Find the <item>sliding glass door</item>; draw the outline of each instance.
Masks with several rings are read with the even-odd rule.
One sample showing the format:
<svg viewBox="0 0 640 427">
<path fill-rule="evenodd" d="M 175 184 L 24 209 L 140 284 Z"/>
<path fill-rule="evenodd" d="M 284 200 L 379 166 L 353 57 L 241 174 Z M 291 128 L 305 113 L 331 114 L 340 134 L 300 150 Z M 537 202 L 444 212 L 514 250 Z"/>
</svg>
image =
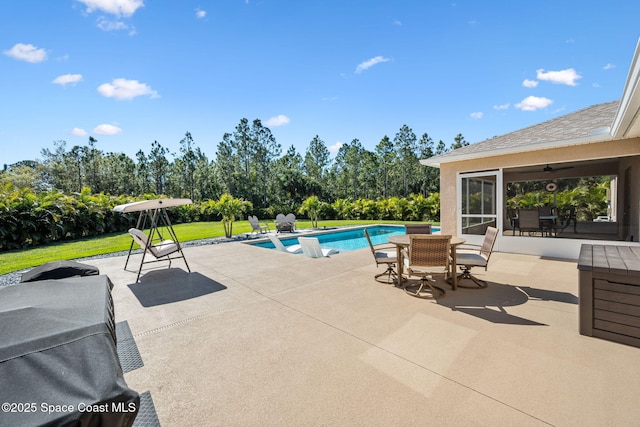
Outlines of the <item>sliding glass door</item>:
<svg viewBox="0 0 640 427">
<path fill-rule="evenodd" d="M 459 193 L 458 202 L 459 222 L 458 220 L 459 228 L 458 232 L 462 235 L 484 235 L 488 226 L 495 226 L 501 222 L 498 217 L 500 210 L 502 195 L 501 186 L 501 174 L 497 171 L 490 171 L 488 172 L 467 173 L 459 175 L 458 186 Z"/>
</svg>

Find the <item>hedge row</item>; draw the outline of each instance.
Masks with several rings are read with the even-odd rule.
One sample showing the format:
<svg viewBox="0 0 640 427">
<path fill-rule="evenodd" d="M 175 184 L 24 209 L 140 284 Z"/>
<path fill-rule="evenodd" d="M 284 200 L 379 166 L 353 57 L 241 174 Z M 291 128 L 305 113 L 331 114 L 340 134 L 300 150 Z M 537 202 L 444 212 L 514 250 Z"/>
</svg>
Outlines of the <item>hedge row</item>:
<svg viewBox="0 0 640 427">
<path fill-rule="evenodd" d="M 29 190 L 16 190 L 6 187 L 0 190 L 0 251 L 23 248 L 61 241 L 101 235 L 106 233 L 123 232 L 135 225 L 137 218 L 135 214 L 123 215 L 112 211 L 114 206 L 141 200 L 158 198 L 154 195 L 144 195 L 137 197 L 94 194 L 86 187 L 81 193 L 65 194 L 55 191 L 40 193 L 35 193 Z M 427 198 L 420 195 L 413 195 L 407 198 L 395 198 L 376 200 L 361 199 L 355 200 L 340 199 L 332 203 L 322 203 L 319 218 L 324 219 L 374 219 L 437 221 L 439 216 L 439 196 L 435 194 Z M 189 222 L 208 221 L 220 221 L 221 215 L 213 209 L 210 200 L 201 203 L 179 207 L 171 210 L 171 219 L 174 224 Z M 283 207 L 273 206 L 264 210 L 250 210 L 247 214 L 257 215 L 262 219 L 274 218 L 277 213 L 298 212 L 299 207 Z"/>
</svg>

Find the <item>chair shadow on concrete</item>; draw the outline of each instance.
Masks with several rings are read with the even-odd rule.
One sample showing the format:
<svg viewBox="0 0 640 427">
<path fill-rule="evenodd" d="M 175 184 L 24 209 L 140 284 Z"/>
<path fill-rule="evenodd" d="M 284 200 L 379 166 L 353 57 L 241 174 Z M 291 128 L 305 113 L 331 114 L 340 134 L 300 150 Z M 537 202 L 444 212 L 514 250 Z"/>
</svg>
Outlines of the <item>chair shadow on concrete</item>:
<svg viewBox="0 0 640 427">
<path fill-rule="evenodd" d="M 521 305 L 527 303 L 531 297 L 519 287 L 492 282 L 487 282 L 489 286 L 481 291 L 463 289 L 459 288 L 454 292 L 447 293 L 447 297 L 437 300 L 438 305 L 449 307 L 452 311 L 457 311 L 483 319 L 492 323 L 501 324 L 526 325 L 533 326 L 547 326 L 541 323 L 517 316 L 508 313 L 505 307 L 511 307 Z"/>
<path fill-rule="evenodd" d="M 571 304 L 579 305 L 579 299 L 577 296 L 567 292 L 562 292 L 519 286 L 518 288 L 525 292 L 529 297 L 534 299 L 546 301 L 553 301 Z"/>
<path fill-rule="evenodd" d="M 127 285 L 131 290 L 143 307 L 149 307 L 167 304 L 195 298 L 227 289 L 224 285 L 196 272 L 188 273 L 180 268 L 169 268 L 171 269 L 157 270 L 150 271 L 140 278 L 139 282 Z"/>
</svg>

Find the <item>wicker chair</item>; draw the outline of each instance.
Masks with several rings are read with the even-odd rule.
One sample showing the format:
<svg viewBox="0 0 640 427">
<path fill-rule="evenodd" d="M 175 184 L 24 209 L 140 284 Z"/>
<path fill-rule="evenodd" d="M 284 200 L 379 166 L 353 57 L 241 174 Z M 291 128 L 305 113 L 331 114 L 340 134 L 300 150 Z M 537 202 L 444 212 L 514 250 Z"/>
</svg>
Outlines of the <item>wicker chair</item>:
<svg viewBox="0 0 640 427">
<path fill-rule="evenodd" d="M 416 276 L 420 277 L 419 283 L 412 285 L 405 286 L 405 292 L 415 297 L 435 299 L 439 298 L 445 295 L 445 290 L 432 284 L 436 281 L 431 277 L 435 274 L 442 274 L 446 279 L 449 273 L 450 259 L 450 247 L 451 235 L 411 235 L 409 249 L 408 253 L 405 257 L 405 263 L 406 271 L 409 276 Z"/>
<path fill-rule="evenodd" d="M 410 235 L 413 234 L 432 234 L 431 224 L 406 224 L 405 226 L 405 230 L 406 234 Z"/>
<path fill-rule="evenodd" d="M 366 237 L 377 266 L 383 264 L 387 267 L 385 271 L 374 276 L 375 280 L 382 283 L 393 284 L 397 279 L 397 274 L 395 270 L 397 259 L 395 246 L 383 247 L 375 248 L 371 240 L 367 229 L 364 229 L 364 233 Z M 386 280 L 379 279 L 384 276 L 388 276 Z M 382 250 L 385 249 L 393 250 L 393 252 Z"/>
</svg>

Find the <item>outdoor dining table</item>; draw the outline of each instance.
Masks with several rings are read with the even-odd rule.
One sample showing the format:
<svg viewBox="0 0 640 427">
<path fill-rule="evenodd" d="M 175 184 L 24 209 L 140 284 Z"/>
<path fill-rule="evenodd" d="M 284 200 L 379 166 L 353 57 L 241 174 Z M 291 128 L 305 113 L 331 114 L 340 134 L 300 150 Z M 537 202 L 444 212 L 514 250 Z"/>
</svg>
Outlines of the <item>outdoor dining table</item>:
<svg viewBox="0 0 640 427">
<path fill-rule="evenodd" d="M 410 235 L 406 234 L 388 237 L 388 242 L 396 246 L 397 264 L 398 287 L 402 287 L 404 263 L 402 249 L 410 245 Z M 457 290 L 457 284 L 456 263 L 457 259 L 456 254 L 456 248 L 467 241 L 462 237 L 452 236 L 450 241 L 452 262 L 450 264 L 450 274 L 452 289 Z"/>
</svg>

